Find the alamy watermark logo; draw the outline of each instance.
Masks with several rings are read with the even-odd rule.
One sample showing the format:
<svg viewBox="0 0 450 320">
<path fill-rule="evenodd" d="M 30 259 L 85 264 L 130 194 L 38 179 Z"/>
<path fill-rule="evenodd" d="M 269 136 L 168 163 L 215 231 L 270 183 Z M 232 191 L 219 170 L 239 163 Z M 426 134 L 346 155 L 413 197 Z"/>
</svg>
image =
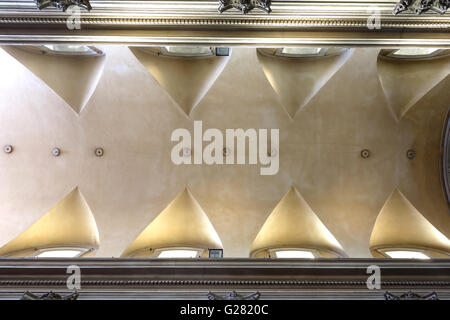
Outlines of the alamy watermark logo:
<svg viewBox="0 0 450 320">
<path fill-rule="evenodd" d="M 70 290 L 80 290 L 81 288 L 81 271 L 79 266 L 75 265 L 71 265 L 67 268 L 66 272 L 67 274 L 71 274 L 66 281 L 67 287 Z"/>
<path fill-rule="evenodd" d="M 66 25 L 69 30 L 80 30 L 81 28 L 81 11 L 80 7 L 73 5 L 69 7 L 68 8 L 66 12 L 70 15 L 69 16 L 66 21 Z"/>
<path fill-rule="evenodd" d="M 377 30 L 381 29 L 381 12 L 380 8 L 376 6 L 372 6 L 367 9 L 367 14 L 368 12 L 369 16 L 367 20 L 367 28 L 370 30 Z"/>
<path fill-rule="evenodd" d="M 379 266 L 375 265 L 370 265 L 367 269 L 367 274 L 371 274 L 366 281 L 367 287 L 370 290 L 381 289 L 381 270 Z"/>
<path fill-rule="evenodd" d="M 225 164 L 229 165 L 234 164 L 243 165 L 247 164 L 254 165 L 261 164 L 260 175 L 274 175 L 278 173 L 279 167 L 279 129 L 270 129 L 270 136 L 268 129 L 225 129 L 226 142 L 224 144 L 224 135 L 219 129 L 213 128 L 208 129 L 203 132 L 203 125 L 202 121 L 194 121 L 194 136 L 192 141 L 191 132 L 184 128 L 175 129 L 172 133 L 171 138 L 171 142 L 179 142 L 172 148 L 171 159 L 174 164 L 179 165 L 183 164 L 187 165 L 196 164 L 219 165 Z M 204 149 L 203 142 L 209 142 Z M 194 150 L 192 156 L 192 145 Z"/>
</svg>

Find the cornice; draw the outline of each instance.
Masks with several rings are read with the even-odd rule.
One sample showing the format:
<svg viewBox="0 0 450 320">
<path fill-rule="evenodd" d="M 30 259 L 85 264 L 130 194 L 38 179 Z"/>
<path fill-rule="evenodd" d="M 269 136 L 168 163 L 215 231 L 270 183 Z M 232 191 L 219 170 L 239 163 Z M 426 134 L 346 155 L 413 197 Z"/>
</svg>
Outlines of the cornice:
<svg viewBox="0 0 450 320">
<path fill-rule="evenodd" d="M 367 23 L 365 18 L 349 18 L 317 17 L 304 17 L 300 18 L 284 17 L 279 18 L 269 17 L 241 17 L 237 18 L 229 17 L 187 17 L 181 18 L 169 16 L 163 17 L 146 18 L 132 17 L 116 17 L 112 18 L 104 17 L 92 17 L 84 16 L 80 20 L 85 27 L 100 26 L 106 27 L 119 26 L 196 26 L 200 27 L 205 26 L 247 27 L 263 27 L 292 28 L 304 28 L 327 29 L 331 28 L 340 29 L 367 29 Z M 435 19 L 430 20 L 414 19 L 407 20 L 387 19 L 381 22 L 381 29 L 441 29 L 446 32 L 450 25 L 450 19 Z M 65 26 L 67 19 L 56 15 L 40 16 L 29 15 L 15 16 L 4 15 L 0 17 L 0 23 L 5 24 L 38 25 L 58 25 Z"/>
<path fill-rule="evenodd" d="M 111 268 L 115 269 L 142 268 L 148 269 L 173 267 L 182 269 L 199 268 L 219 268 L 268 269 L 272 269 L 313 268 L 338 269 L 365 268 L 369 265 L 377 265 L 382 268 L 405 269 L 417 270 L 440 269 L 449 271 L 446 275 L 450 277 L 450 263 L 450 259 L 431 259 L 427 260 L 407 259 L 363 258 L 315 259 L 316 260 L 299 259 L 268 259 L 246 258 L 198 259 L 167 259 L 155 258 L 151 259 L 137 258 L 72 258 L 68 259 L 48 258 L 0 258 L 0 272 L 7 268 L 18 268 L 22 269 L 35 268 L 62 268 L 69 264 L 75 264 L 86 267 L 95 268 Z"/>
<path fill-rule="evenodd" d="M 0 286 L 9 285 L 65 285 L 66 268 L 71 265 L 76 265 L 81 268 L 83 276 L 82 281 L 87 285 L 120 285 L 124 284 L 141 286 L 166 285 L 219 285 L 251 285 L 262 286 L 266 285 L 293 286 L 334 286 L 338 285 L 359 286 L 365 286 L 368 266 L 375 265 L 380 267 L 382 274 L 382 283 L 391 286 L 447 286 L 450 290 L 450 259 L 429 260 L 425 262 L 408 260 L 398 261 L 393 261 L 386 259 L 336 259 L 318 260 L 313 262 L 287 259 L 283 261 L 260 259 L 179 259 L 175 260 L 161 259 L 97 259 L 93 258 L 75 259 L 34 259 L 0 259 Z"/>
<path fill-rule="evenodd" d="M 83 17 L 111 18 L 122 19 L 167 17 L 180 18 L 193 17 L 200 18 L 205 17 L 210 18 L 239 19 L 268 19 L 297 18 L 316 18 L 321 19 L 332 18 L 344 20 L 354 18 L 366 18 L 374 14 L 373 9 L 378 10 L 381 20 L 404 21 L 411 20 L 429 22 L 440 20 L 450 21 L 449 14 L 442 15 L 430 13 L 419 16 L 409 12 L 401 16 L 393 16 L 392 11 L 396 4 L 395 0 L 382 1 L 378 0 L 366 1 L 313 0 L 307 1 L 272 1 L 272 11 L 269 15 L 261 11 L 253 11 L 244 15 L 237 10 L 229 11 L 220 14 L 217 10 L 219 1 L 191 1 L 187 0 L 169 1 L 120 1 L 95 1 L 91 0 L 92 8 L 90 12 L 82 10 Z M 33 1 L 0 1 L 0 10 L 3 15 L 12 15 L 44 17 L 67 17 L 69 14 L 54 8 L 47 8 L 39 11 Z"/>
<path fill-rule="evenodd" d="M 343 44 L 358 45 L 388 45 L 390 40 L 399 46 L 412 44 L 407 42 L 411 40 L 426 45 L 449 46 L 450 14 L 440 15 L 429 13 L 419 16 L 409 13 L 393 17 L 392 12 L 397 0 L 351 1 L 327 1 L 323 0 L 307 1 L 272 1 L 272 12 L 268 14 L 256 9 L 245 15 L 233 9 L 221 14 L 217 13 L 218 1 L 91 1 L 93 9 L 89 12 L 83 10 L 80 19 L 82 30 L 69 31 L 66 27 L 68 14 L 51 8 L 39 12 L 33 1 L 0 1 L 0 43 L 17 43 L 28 39 L 28 43 L 41 42 L 131 43 L 157 45 L 161 43 L 191 43 L 190 38 L 197 38 L 196 44 L 260 45 L 301 44 L 308 44 L 308 39 L 332 39 Z M 379 10 L 380 29 L 370 31 L 367 27 L 368 18 L 374 15 L 374 9 Z M 234 36 L 225 35 L 226 31 L 233 31 Z M 292 36 L 285 32 L 292 32 Z"/>
<path fill-rule="evenodd" d="M 75 265 L 80 267 L 81 279 L 80 299 L 99 298 L 134 298 L 157 299 L 165 298 L 188 299 L 207 299 L 209 292 L 224 295 L 235 290 L 242 294 L 257 292 L 261 293 L 261 299 L 305 299 L 330 298 L 353 299 L 384 299 L 383 293 L 387 291 L 400 295 L 410 291 L 422 294 L 436 292 L 440 299 L 450 299 L 450 259 L 423 261 L 376 259 L 327 259 L 314 261 L 253 259 L 179 259 L 175 260 L 155 259 L 104 259 L 100 258 L 70 259 L 37 259 L 0 259 L 0 298 L 18 299 L 27 291 L 38 293 L 54 292 L 67 293 L 67 267 Z M 379 265 L 381 273 L 381 290 L 369 290 L 366 284 L 368 277 L 367 268 L 372 265 Z"/>
</svg>

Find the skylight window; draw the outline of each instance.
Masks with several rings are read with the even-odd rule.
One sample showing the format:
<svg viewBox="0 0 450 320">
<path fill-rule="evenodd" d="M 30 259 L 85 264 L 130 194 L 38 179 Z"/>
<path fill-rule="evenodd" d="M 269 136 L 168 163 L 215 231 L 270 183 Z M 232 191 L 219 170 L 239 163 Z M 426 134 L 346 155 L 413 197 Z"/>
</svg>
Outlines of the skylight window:
<svg viewBox="0 0 450 320">
<path fill-rule="evenodd" d="M 291 250 L 284 250 L 280 251 L 276 251 L 275 254 L 277 258 L 293 258 L 314 259 L 314 257 L 313 253 L 309 251 Z"/>
<path fill-rule="evenodd" d="M 397 259 L 429 259 L 431 258 L 421 252 L 413 251 L 387 251 L 385 252 L 389 257 Z"/>
<path fill-rule="evenodd" d="M 332 56 L 339 55 L 343 54 L 349 50 L 351 50 L 347 48 L 337 47 L 284 47 L 280 48 L 259 48 L 258 52 L 266 55 L 297 59 L 312 59 Z"/>
<path fill-rule="evenodd" d="M 55 52 L 66 53 L 88 53 L 92 52 L 92 48 L 91 50 L 88 46 L 76 45 L 45 45 L 43 46 L 50 50 Z"/>
<path fill-rule="evenodd" d="M 322 49 L 323 48 L 307 47 L 285 47 L 281 49 L 281 54 L 290 55 L 302 56 L 307 55 L 316 55 L 320 53 Z"/>
<path fill-rule="evenodd" d="M 426 48 L 402 48 L 404 49 L 400 49 L 393 52 L 392 55 L 397 56 L 427 56 L 437 52 L 440 49 Z"/>
<path fill-rule="evenodd" d="M 165 48 L 169 54 L 188 56 L 211 55 L 212 53 L 211 48 L 209 47 L 205 47 L 185 46 L 167 46 Z"/>
<path fill-rule="evenodd" d="M 72 258 L 80 256 L 83 252 L 84 251 L 78 250 L 48 250 L 38 254 L 36 257 L 41 258 Z"/>
<path fill-rule="evenodd" d="M 158 256 L 158 258 L 196 258 L 198 255 L 198 251 L 192 250 L 164 250 L 166 251 L 162 251 Z"/>
</svg>

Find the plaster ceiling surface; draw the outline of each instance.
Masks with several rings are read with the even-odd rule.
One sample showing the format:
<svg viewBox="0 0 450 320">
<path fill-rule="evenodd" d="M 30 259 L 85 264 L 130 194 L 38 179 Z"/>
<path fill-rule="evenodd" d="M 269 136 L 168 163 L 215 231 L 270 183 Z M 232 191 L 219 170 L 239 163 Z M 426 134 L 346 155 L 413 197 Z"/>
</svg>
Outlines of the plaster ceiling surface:
<svg viewBox="0 0 450 320">
<path fill-rule="evenodd" d="M 317 216 L 334 236 L 350 257 L 370 257 L 369 239 L 378 214 L 393 190 L 397 187 L 427 220 L 446 236 L 450 237 L 450 217 L 441 184 L 439 167 L 441 133 L 450 100 L 450 77 L 446 77 L 431 89 L 397 122 L 389 107 L 378 76 L 377 63 L 378 48 L 357 48 L 340 68 L 291 120 L 265 75 L 254 48 L 234 48 L 226 66 L 188 118 L 126 46 L 98 46 L 107 56 L 97 87 L 79 115 L 37 76 L 5 52 L 0 50 L 0 145 L 13 145 L 14 151 L 10 155 L 0 151 L 0 246 L 5 244 L 20 234 L 52 208 L 78 185 L 95 219 L 100 237 L 98 257 L 118 257 L 179 193 L 187 186 L 213 225 L 223 244 L 225 257 L 248 257 L 251 244 L 269 215 L 292 186 L 296 188 Z M 193 132 L 193 120 L 202 120 L 204 128 L 232 129 L 237 128 L 278 128 L 280 132 L 279 156 L 280 167 L 277 175 L 261 176 L 258 165 L 174 165 L 171 160 L 171 135 L 174 129 L 186 128 Z M 417 156 L 413 161 L 406 157 L 407 149 L 415 149 Z M 361 149 L 369 149 L 372 155 L 364 160 L 360 155 Z M 97 157 L 93 151 L 98 147 L 104 148 L 104 157 Z M 55 147 L 62 149 L 59 157 L 53 156 L 51 150 Z"/>
</svg>

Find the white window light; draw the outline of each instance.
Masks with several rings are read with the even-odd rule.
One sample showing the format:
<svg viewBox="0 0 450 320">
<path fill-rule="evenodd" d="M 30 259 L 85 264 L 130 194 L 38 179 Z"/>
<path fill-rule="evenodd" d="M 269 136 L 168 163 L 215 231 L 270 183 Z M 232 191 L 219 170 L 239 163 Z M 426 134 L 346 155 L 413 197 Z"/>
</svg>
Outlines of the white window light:
<svg viewBox="0 0 450 320">
<path fill-rule="evenodd" d="M 321 52 L 322 48 L 310 47 L 285 47 L 281 49 L 281 54 L 286 55 L 294 55 L 298 56 L 311 55 L 317 55 Z"/>
<path fill-rule="evenodd" d="M 42 252 L 37 255 L 36 256 L 36 257 L 41 258 L 72 258 L 80 256 L 83 252 L 82 250 L 77 250 L 70 249 L 66 250 L 47 250 Z"/>
<path fill-rule="evenodd" d="M 429 48 L 402 48 L 392 53 L 392 55 L 397 56 L 427 56 L 439 51 L 439 49 Z"/>
<path fill-rule="evenodd" d="M 314 259 L 314 257 L 313 253 L 309 251 L 293 250 L 279 250 L 281 251 L 276 251 L 275 254 L 277 258 L 301 258 Z"/>
<path fill-rule="evenodd" d="M 158 258 L 196 258 L 198 255 L 198 251 L 194 250 L 163 250 L 158 256 Z"/>
<path fill-rule="evenodd" d="M 385 251 L 385 252 L 389 257 L 399 259 L 429 259 L 431 258 L 421 252 L 413 251 Z"/>
<path fill-rule="evenodd" d="M 166 46 L 165 49 L 166 49 L 168 53 L 176 55 L 192 56 L 205 55 L 211 55 L 212 53 L 211 48 L 209 47 L 205 47 L 185 46 Z"/>
<path fill-rule="evenodd" d="M 50 50 L 55 52 L 68 53 L 88 53 L 94 51 L 87 46 L 79 45 L 45 45 L 43 46 Z"/>
</svg>

